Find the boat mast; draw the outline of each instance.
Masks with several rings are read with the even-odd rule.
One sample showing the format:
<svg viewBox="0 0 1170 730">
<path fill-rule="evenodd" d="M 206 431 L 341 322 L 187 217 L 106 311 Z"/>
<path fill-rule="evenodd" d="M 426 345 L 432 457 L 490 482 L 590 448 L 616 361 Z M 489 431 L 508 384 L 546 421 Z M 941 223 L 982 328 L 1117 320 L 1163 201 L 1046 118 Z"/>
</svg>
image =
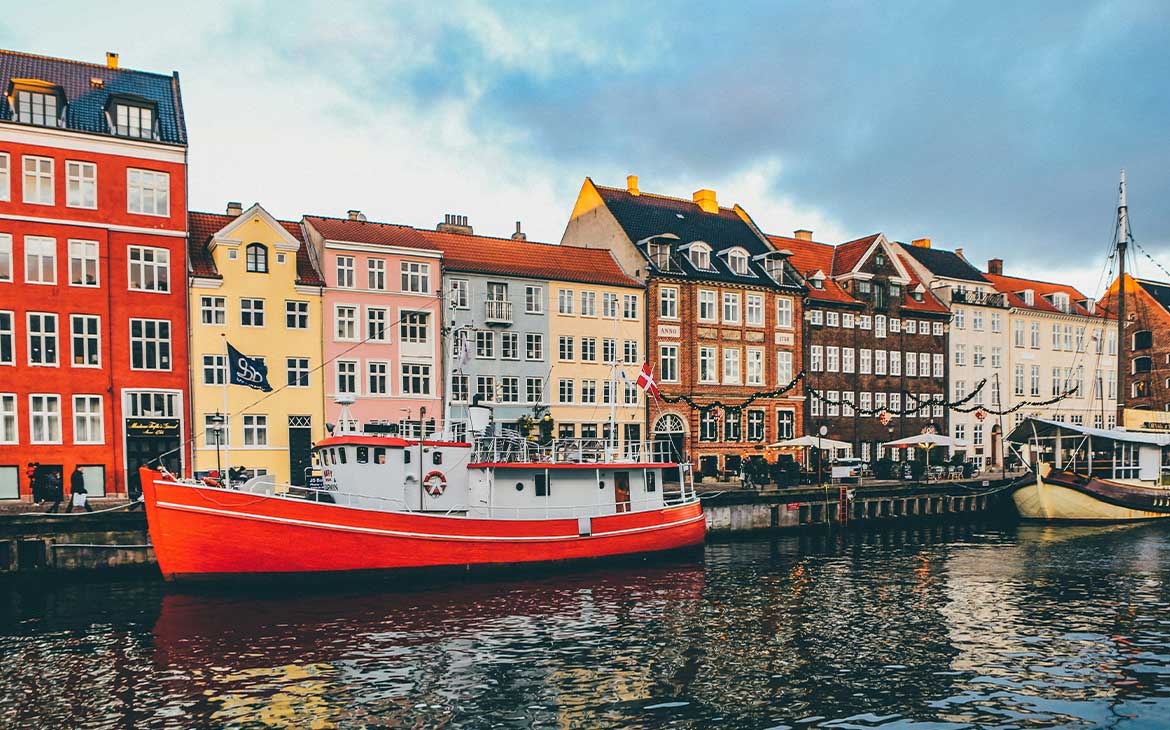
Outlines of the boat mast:
<svg viewBox="0 0 1170 730">
<path fill-rule="evenodd" d="M 1125 357 L 1124 334 L 1126 315 L 1126 277 L 1125 268 L 1127 247 L 1129 235 L 1128 225 L 1125 170 L 1121 169 L 1120 176 L 1116 249 L 1119 265 L 1119 273 L 1117 337 L 1117 376 L 1115 380 L 1117 384 L 1117 426 L 1124 426 L 1125 388 L 1124 387 Z"/>
</svg>

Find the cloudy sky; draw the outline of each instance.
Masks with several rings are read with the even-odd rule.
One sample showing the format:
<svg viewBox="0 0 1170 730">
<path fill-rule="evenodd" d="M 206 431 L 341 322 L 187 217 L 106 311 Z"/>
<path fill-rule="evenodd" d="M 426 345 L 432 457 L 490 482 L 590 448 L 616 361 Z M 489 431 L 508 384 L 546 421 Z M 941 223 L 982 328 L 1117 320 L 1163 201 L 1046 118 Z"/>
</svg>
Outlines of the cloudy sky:
<svg viewBox="0 0 1170 730">
<path fill-rule="evenodd" d="M 560 10 L 545 2 L 310 3 L 280 2 L 161 4 L 39 1 L 0 18 L 0 47 L 101 62 L 107 49 L 119 52 L 124 67 L 180 72 L 191 141 L 191 207 L 219 211 L 227 200 L 257 201 L 284 218 L 361 209 L 372 219 L 432 227 L 446 211 L 467 214 L 478 233 L 508 235 L 518 219 L 532 239 L 558 241 L 583 177 L 613 186 L 638 173 L 643 190 L 685 197 L 700 187 L 713 187 L 722 203 L 740 202 L 769 233 L 810 227 L 819 241 L 838 242 L 879 230 L 898 241 L 930 236 L 939 246 L 962 247 L 973 262 L 1005 257 L 1007 273 L 1070 280 L 1091 294 L 1100 288 L 1115 212 L 1118 170 L 1127 168 L 1135 238 L 1170 269 L 1170 4 L 1164 0 L 1103 2 L 951 2 L 573 3 Z M 1142 257 L 1138 274 L 1170 278 Z"/>
</svg>

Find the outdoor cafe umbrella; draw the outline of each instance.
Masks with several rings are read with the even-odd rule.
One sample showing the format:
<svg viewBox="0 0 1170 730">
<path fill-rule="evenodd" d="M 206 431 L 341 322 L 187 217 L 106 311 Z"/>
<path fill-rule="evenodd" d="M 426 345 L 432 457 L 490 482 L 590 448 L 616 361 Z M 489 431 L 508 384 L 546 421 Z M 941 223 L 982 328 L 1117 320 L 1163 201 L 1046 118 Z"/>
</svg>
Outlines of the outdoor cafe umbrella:
<svg viewBox="0 0 1170 730">
<path fill-rule="evenodd" d="M 851 443 L 813 435 L 806 435 L 800 437 L 770 444 L 766 448 L 816 448 L 837 450 L 844 449 L 852 451 L 852 445 Z"/>
<path fill-rule="evenodd" d="M 883 446 L 889 448 L 923 448 L 925 452 L 925 464 L 930 465 L 930 449 L 934 447 L 946 447 L 952 449 L 968 447 L 966 443 L 946 435 L 929 432 L 919 434 L 884 443 Z"/>
</svg>

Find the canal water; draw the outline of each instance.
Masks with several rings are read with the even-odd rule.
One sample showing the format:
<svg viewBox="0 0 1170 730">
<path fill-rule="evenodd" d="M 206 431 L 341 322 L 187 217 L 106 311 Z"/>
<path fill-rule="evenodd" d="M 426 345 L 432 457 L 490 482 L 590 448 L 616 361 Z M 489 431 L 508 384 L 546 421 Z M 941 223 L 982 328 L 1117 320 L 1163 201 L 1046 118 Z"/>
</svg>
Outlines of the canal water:
<svg viewBox="0 0 1170 730">
<path fill-rule="evenodd" d="M 1170 524 L 1118 527 L 947 526 L 713 543 L 691 559 L 491 581 L 462 581 L 391 589 L 387 585 L 182 593 L 145 578 L 108 583 L 0 584 L 0 728 L 552 728 L 750 728 L 1167 727 L 1170 718 Z"/>
</svg>

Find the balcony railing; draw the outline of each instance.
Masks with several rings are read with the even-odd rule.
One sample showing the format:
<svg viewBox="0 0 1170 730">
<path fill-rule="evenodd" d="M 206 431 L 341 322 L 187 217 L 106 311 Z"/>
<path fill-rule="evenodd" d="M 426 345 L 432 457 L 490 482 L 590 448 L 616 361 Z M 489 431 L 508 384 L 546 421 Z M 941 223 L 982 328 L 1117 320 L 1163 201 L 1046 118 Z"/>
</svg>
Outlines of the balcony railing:
<svg viewBox="0 0 1170 730">
<path fill-rule="evenodd" d="M 487 300 L 485 303 L 485 323 L 490 325 L 493 324 L 501 324 L 508 325 L 512 324 L 512 303 L 507 300 Z"/>
<path fill-rule="evenodd" d="M 952 303 L 958 303 L 1003 308 L 1007 308 L 1008 306 L 1005 295 L 999 292 L 953 290 L 951 297 Z"/>
</svg>

